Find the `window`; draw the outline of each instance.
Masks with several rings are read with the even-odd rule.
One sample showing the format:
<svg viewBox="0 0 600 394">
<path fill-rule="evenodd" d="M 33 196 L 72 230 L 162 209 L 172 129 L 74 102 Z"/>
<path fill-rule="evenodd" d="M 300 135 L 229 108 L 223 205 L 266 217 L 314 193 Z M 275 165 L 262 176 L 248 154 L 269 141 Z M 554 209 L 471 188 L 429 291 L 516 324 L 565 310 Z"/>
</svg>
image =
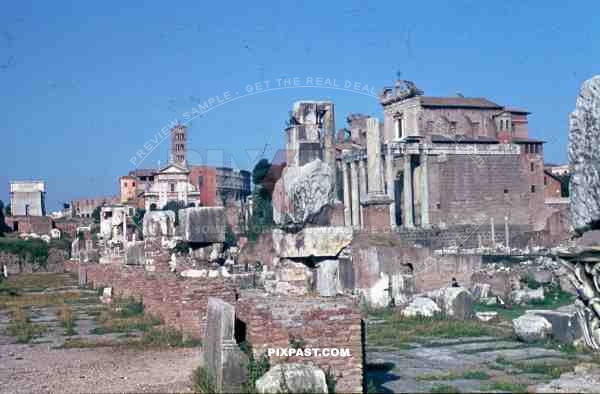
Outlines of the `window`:
<svg viewBox="0 0 600 394">
<path fill-rule="evenodd" d="M 453 121 L 450 122 L 449 131 L 451 135 L 455 135 L 456 134 L 457 126 L 457 122 Z"/>
<path fill-rule="evenodd" d="M 126 182 L 124 182 L 124 186 L 125 188 L 128 187 L 128 183 Z"/>
<path fill-rule="evenodd" d="M 530 164 L 530 168 L 531 172 L 534 172 L 535 170 L 535 165 L 532 161 Z"/>
<path fill-rule="evenodd" d="M 547 177 L 544 177 L 544 185 L 546 186 L 548 184 Z"/>
<path fill-rule="evenodd" d="M 509 192 L 509 190 L 508 189 L 504 189 L 504 194 L 508 194 Z"/>
<path fill-rule="evenodd" d="M 398 115 L 395 119 L 395 124 L 396 138 L 399 139 L 403 137 L 403 117 L 402 115 Z"/>
<path fill-rule="evenodd" d="M 535 193 L 536 191 L 536 187 L 535 185 L 531 185 L 531 193 Z"/>
<path fill-rule="evenodd" d="M 135 187 L 136 185 L 134 181 L 132 184 L 132 187 Z"/>
<path fill-rule="evenodd" d="M 170 190 L 171 192 L 175 192 L 175 185 L 174 183 L 170 183 Z"/>
</svg>

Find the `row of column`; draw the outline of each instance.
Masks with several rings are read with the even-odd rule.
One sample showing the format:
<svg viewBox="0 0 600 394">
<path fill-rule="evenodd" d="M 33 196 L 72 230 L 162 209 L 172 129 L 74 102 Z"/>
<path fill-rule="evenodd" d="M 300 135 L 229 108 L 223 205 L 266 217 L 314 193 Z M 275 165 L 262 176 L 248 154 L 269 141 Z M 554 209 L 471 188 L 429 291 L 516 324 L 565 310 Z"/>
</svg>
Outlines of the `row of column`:
<svg viewBox="0 0 600 394">
<path fill-rule="evenodd" d="M 413 176 L 412 155 L 405 153 L 403 163 L 403 226 L 409 228 L 415 227 L 414 218 L 414 209 Z M 430 226 L 429 209 L 428 180 L 428 156 L 424 150 L 420 155 L 421 174 L 419 183 L 421 202 L 421 226 L 426 227 Z M 385 166 L 386 170 L 387 186 L 388 197 L 392 200 L 389 210 L 390 214 L 390 222 L 393 228 L 396 221 L 396 206 L 395 183 L 396 178 L 394 172 L 392 148 L 388 147 L 386 154 Z"/>
<path fill-rule="evenodd" d="M 363 222 L 363 213 L 360 205 L 361 199 L 367 194 L 367 177 L 366 164 L 364 160 L 360 160 L 356 161 L 352 161 L 349 165 L 342 161 L 343 179 L 345 225 L 360 226 Z"/>
<path fill-rule="evenodd" d="M 363 215 L 360 202 L 367 194 L 367 167 L 364 159 L 342 164 L 343 178 L 345 225 L 361 226 L 363 222 Z M 405 154 L 403 162 L 403 226 L 409 228 L 415 228 L 414 213 L 413 170 L 411 154 Z M 420 164 L 421 168 L 419 185 L 421 201 L 420 212 L 422 228 L 430 226 L 428 183 L 428 156 L 424 151 L 420 156 Z M 396 204 L 395 185 L 395 176 L 391 148 L 387 149 L 385 162 L 381 167 L 386 172 L 387 193 L 392 202 L 389 207 L 390 217 L 390 223 L 394 228 L 396 220 Z"/>
</svg>

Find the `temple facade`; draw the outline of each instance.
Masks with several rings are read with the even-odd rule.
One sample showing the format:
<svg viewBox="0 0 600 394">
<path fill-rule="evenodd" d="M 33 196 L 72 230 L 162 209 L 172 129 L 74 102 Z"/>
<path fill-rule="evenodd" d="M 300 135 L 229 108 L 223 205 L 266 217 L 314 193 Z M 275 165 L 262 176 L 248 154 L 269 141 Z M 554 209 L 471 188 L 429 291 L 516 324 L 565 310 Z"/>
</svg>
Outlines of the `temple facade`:
<svg viewBox="0 0 600 394">
<path fill-rule="evenodd" d="M 527 111 L 503 106 L 483 98 L 427 96 L 410 81 L 397 81 L 394 86 L 384 88 L 379 98 L 383 111 L 383 120 L 359 114 L 350 114 L 347 118 L 347 127 L 334 133 L 334 105 L 330 102 L 303 102 L 295 104 L 287 131 L 288 164 L 300 165 L 317 158 L 331 164 L 337 172 L 337 193 L 343 224 L 357 228 L 390 229 L 446 228 L 458 225 L 482 224 L 517 226 L 526 231 L 542 229 L 550 212 L 544 206 L 544 182 L 543 141 L 529 138 Z"/>
</svg>

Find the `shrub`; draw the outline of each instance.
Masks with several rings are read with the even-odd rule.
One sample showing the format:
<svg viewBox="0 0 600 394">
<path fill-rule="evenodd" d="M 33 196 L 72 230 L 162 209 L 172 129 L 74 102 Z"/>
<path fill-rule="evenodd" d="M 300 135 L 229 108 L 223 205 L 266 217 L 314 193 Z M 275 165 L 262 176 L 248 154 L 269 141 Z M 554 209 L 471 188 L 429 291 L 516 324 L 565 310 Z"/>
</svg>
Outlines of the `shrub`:
<svg viewBox="0 0 600 394">
<path fill-rule="evenodd" d="M 192 379 L 193 383 L 194 392 L 203 393 L 215 393 L 216 389 L 213 378 L 211 374 L 206 366 L 199 366 L 193 373 Z"/>
<path fill-rule="evenodd" d="M 77 334 L 75 329 L 76 323 L 73 315 L 72 308 L 67 304 L 62 304 L 60 308 L 57 313 L 57 316 L 61 322 L 61 324 L 65 329 L 64 335 L 71 336 Z"/>
<path fill-rule="evenodd" d="M 243 342 L 239 344 L 240 349 L 248 356 L 247 373 L 247 379 L 242 390 L 247 393 L 256 393 L 256 381 L 261 377 L 269 370 L 270 366 L 269 360 L 267 354 L 263 353 L 258 359 L 254 356 L 251 346 L 248 342 Z"/>
</svg>

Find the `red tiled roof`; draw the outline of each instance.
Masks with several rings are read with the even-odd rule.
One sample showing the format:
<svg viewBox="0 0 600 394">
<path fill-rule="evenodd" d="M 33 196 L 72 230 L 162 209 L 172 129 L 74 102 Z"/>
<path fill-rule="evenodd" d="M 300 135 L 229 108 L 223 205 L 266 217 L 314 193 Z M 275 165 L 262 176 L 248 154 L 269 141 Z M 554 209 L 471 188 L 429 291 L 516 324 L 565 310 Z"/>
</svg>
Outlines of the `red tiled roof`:
<svg viewBox="0 0 600 394">
<path fill-rule="evenodd" d="M 420 100 L 422 107 L 445 107 L 468 108 L 502 109 L 503 107 L 484 98 L 447 97 L 440 97 L 420 96 Z"/>
</svg>

